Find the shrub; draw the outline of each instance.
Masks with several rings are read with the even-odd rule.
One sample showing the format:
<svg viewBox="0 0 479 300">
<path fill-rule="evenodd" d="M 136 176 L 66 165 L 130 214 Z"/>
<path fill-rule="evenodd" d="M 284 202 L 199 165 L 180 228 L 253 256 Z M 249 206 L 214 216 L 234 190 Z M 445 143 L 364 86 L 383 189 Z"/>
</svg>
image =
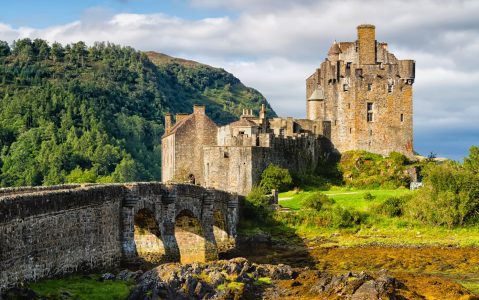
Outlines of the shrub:
<svg viewBox="0 0 479 300">
<path fill-rule="evenodd" d="M 400 197 L 390 197 L 385 200 L 385 201 L 374 208 L 374 212 L 388 217 L 398 217 L 403 215 L 403 209 L 404 203 L 408 201 L 407 200 L 411 198 L 410 196 L 404 196 Z"/>
<path fill-rule="evenodd" d="M 296 186 L 304 188 L 314 187 L 314 189 L 324 190 L 328 190 L 332 184 L 342 184 L 336 177 L 329 177 L 311 174 L 293 174 L 293 181 Z"/>
<path fill-rule="evenodd" d="M 323 206 L 326 205 L 330 205 L 334 203 L 335 202 L 326 195 L 319 192 L 316 192 L 309 195 L 304 199 L 302 203 L 302 207 L 315 210 L 320 211 Z"/>
<path fill-rule="evenodd" d="M 371 201 L 375 199 L 376 197 L 371 194 L 370 192 L 366 192 L 363 196 L 363 199 L 367 201 Z"/>
<path fill-rule="evenodd" d="M 293 181 L 288 169 L 282 168 L 274 164 L 270 164 L 263 172 L 261 176 L 260 187 L 265 191 L 269 193 L 273 188 L 279 191 L 285 191 L 292 185 Z"/>
<path fill-rule="evenodd" d="M 468 222 L 473 222 L 477 221 L 479 213 L 479 177 L 464 168 L 457 163 L 453 162 L 447 162 L 440 165 L 428 165 L 425 170 L 424 187 L 416 193 L 404 208 L 407 216 L 412 219 L 418 220 L 431 225 L 441 225 L 449 227 L 457 226 L 461 226 Z"/>
<path fill-rule="evenodd" d="M 271 214 L 271 210 L 268 197 L 265 194 L 263 189 L 259 187 L 254 187 L 249 194 L 245 197 L 244 213 L 244 217 L 251 219 L 254 219 L 259 221 L 263 221 Z"/>
<path fill-rule="evenodd" d="M 469 156 L 464 158 L 464 167 L 471 172 L 477 175 L 479 174 L 479 147 L 475 146 L 471 146 L 469 150 Z"/>
<path fill-rule="evenodd" d="M 402 186 L 408 186 L 410 180 L 409 176 L 405 173 L 405 169 L 410 162 L 404 155 L 393 151 L 389 156 L 385 158 L 380 155 L 371 153 L 364 151 L 347 151 L 342 155 L 339 167 L 343 174 L 343 180 L 347 185 L 362 188 L 376 188 L 380 187 L 395 188 Z"/>
<path fill-rule="evenodd" d="M 349 210 L 340 206 L 335 206 L 331 211 L 331 217 L 332 215 L 331 223 L 331 227 L 337 228 L 341 228 L 350 227 L 354 225 L 357 225 L 361 223 L 361 216 L 358 211 L 353 210 Z"/>
</svg>

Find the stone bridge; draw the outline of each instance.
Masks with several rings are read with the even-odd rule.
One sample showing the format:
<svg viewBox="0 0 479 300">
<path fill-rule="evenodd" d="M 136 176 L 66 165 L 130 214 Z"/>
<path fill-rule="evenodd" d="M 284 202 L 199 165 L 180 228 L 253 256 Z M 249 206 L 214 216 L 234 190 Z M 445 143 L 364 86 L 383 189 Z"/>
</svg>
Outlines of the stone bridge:
<svg viewBox="0 0 479 300">
<path fill-rule="evenodd" d="M 239 198 L 236 194 L 185 184 L 137 183 L 124 184 L 92 185 L 66 185 L 47 187 L 36 187 L 0 189 L 0 295 L 8 289 L 22 282 L 31 281 L 81 271 L 105 270 L 127 264 L 153 264 L 178 261 L 184 263 L 217 259 L 219 254 L 235 247 L 236 227 L 238 220 L 238 208 Z"/>
</svg>

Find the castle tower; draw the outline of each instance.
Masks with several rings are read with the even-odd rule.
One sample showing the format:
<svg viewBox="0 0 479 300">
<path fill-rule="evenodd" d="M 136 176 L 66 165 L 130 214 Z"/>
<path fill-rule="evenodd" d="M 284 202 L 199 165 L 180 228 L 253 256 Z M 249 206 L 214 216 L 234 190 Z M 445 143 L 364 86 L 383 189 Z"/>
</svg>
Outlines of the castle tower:
<svg viewBox="0 0 479 300">
<path fill-rule="evenodd" d="M 408 156 L 413 156 L 413 140 L 412 87 L 415 77 L 415 62 L 411 60 L 399 60 L 389 51 L 386 43 L 377 43 L 375 35 L 375 25 L 365 25 L 357 26 L 357 40 L 353 42 L 334 42 L 328 52 L 328 57 L 321 65 L 306 81 L 306 101 L 307 119 L 317 121 L 321 121 L 323 125 L 323 136 L 326 129 L 330 132 L 331 140 L 335 147 L 341 152 L 352 150 L 364 150 L 380 154 L 387 155 L 393 151 L 402 153 Z"/>
<path fill-rule="evenodd" d="M 369 65 L 376 64 L 376 50 L 375 29 L 375 25 L 364 24 L 358 26 L 357 29 L 358 41 L 357 41 L 359 53 L 359 65 Z"/>
</svg>

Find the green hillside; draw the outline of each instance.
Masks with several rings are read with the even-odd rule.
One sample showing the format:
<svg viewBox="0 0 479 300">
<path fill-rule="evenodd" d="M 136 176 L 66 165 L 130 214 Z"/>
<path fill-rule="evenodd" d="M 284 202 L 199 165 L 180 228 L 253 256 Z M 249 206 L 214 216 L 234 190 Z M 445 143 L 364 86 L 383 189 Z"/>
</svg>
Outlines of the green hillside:
<svg viewBox="0 0 479 300">
<path fill-rule="evenodd" d="M 195 62 L 174 58 L 154 52 L 142 53 L 131 48 L 105 43 L 98 43 L 89 48 L 82 42 L 63 46 L 57 43 L 50 46 L 45 41 L 24 39 L 11 46 L 0 41 L 0 186 L 46 185 L 70 182 L 116 182 L 138 180 L 159 180 L 161 171 L 160 144 L 163 131 L 163 116 L 165 112 L 191 112 L 194 103 L 207 105 L 207 113 L 219 124 L 224 124 L 236 119 L 244 108 L 254 108 L 257 112 L 265 98 L 258 92 L 245 86 L 231 74 L 223 70 Z M 275 115 L 269 106 L 271 115 Z"/>
</svg>

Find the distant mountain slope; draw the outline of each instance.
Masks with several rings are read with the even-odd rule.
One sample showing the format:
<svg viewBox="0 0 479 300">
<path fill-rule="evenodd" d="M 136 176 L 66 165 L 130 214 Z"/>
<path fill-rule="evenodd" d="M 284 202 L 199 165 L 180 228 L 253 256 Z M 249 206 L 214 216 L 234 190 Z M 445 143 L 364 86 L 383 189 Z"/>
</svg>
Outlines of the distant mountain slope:
<svg viewBox="0 0 479 300">
<path fill-rule="evenodd" d="M 160 179 L 160 144 L 163 131 L 163 116 L 165 112 L 191 112 L 193 103 L 205 104 L 209 115 L 219 124 L 227 123 L 238 117 L 243 108 L 254 108 L 257 112 L 264 97 L 255 90 L 244 86 L 237 78 L 223 70 L 190 61 L 174 58 L 153 52 L 143 53 L 127 47 L 101 43 L 88 47 L 82 42 L 64 46 L 56 43 L 50 46 L 44 40 L 18 40 L 11 48 L 4 42 L 0 42 L 0 186 L 9 186 L 52 184 L 68 182 L 101 182 Z"/>
<path fill-rule="evenodd" d="M 213 67 L 193 61 L 179 58 L 175 58 L 164 54 L 153 52 L 145 52 L 149 59 L 171 78 L 175 80 L 169 84 L 174 87 L 178 104 L 173 108 L 180 109 L 180 112 L 191 112 L 193 103 L 199 103 L 207 105 L 207 112 L 218 124 L 225 124 L 234 121 L 241 113 L 243 108 L 254 108 L 257 112 L 263 102 L 267 105 L 269 116 L 276 116 L 275 112 L 265 100 L 264 96 L 260 94 L 257 90 L 244 86 L 239 79 L 222 69 Z M 181 91 L 179 94 L 175 91 Z"/>
</svg>

